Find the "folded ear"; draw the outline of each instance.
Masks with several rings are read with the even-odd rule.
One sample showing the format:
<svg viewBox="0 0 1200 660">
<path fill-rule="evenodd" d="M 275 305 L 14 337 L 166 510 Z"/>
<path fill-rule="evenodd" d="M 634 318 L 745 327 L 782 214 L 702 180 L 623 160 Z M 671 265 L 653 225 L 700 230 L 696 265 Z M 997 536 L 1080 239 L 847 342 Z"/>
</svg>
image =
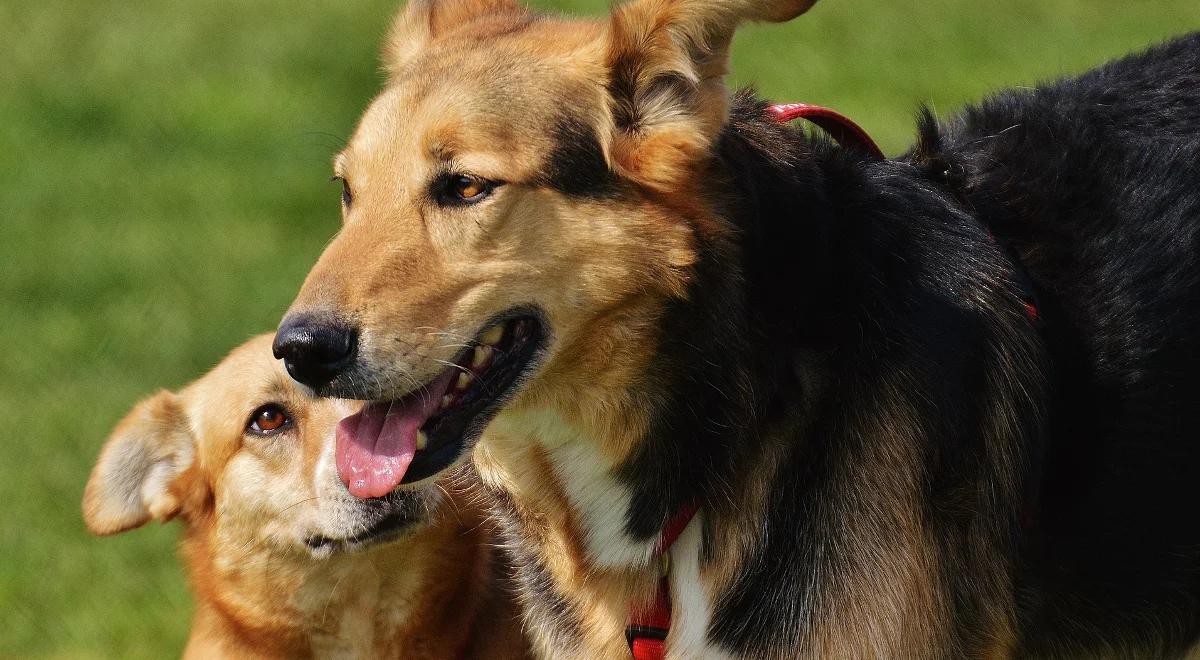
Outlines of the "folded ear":
<svg viewBox="0 0 1200 660">
<path fill-rule="evenodd" d="M 622 174 L 656 189 L 670 189 L 672 182 L 688 175 L 699 160 L 706 158 L 727 116 L 728 96 L 724 83 L 732 37 L 738 25 L 747 21 L 784 22 L 808 10 L 817 0 L 635 0 L 614 9 L 608 28 L 606 54 L 614 131 L 612 154 L 615 166 Z"/>
<path fill-rule="evenodd" d="M 423 48 L 435 39 L 452 31 L 456 28 L 483 18 L 508 15 L 521 17 L 526 11 L 514 0 L 409 0 L 395 19 L 384 50 L 384 62 L 387 69 L 394 73 L 412 59 Z"/>
<path fill-rule="evenodd" d="M 195 445 L 186 416 L 176 396 L 170 392 L 162 391 L 140 403 L 117 425 L 103 449 L 88 481 L 83 500 L 83 518 L 89 530 L 96 535 L 113 534 L 140 526 L 152 518 L 162 521 L 168 521 L 179 512 L 181 505 L 180 494 L 174 489 L 182 474 L 194 461 Z"/>
</svg>

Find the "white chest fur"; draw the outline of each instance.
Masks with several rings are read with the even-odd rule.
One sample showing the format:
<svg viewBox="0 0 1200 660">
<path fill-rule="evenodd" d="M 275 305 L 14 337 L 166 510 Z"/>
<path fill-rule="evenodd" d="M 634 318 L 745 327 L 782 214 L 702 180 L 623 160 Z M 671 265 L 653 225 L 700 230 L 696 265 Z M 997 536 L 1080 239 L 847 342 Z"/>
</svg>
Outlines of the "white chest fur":
<svg viewBox="0 0 1200 660">
<path fill-rule="evenodd" d="M 625 532 L 627 515 L 631 502 L 629 489 L 612 476 L 612 466 L 606 464 L 590 442 L 581 439 L 561 445 L 549 451 L 552 464 L 565 490 L 572 508 L 582 522 L 586 548 L 591 562 L 601 567 L 646 566 L 653 556 L 654 542 L 636 541 Z"/>
<path fill-rule="evenodd" d="M 501 416 L 496 422 L 498 432 L 511 437 L 525 437 L 539 444 L 545 450 L 556 478 L 563 487 L 568 503 L 579 525 L 588 559 L 598 567 L 638 567 L 648 565 L 653 555 L 654 541 L 636 541 L 626 533 L 626 518 L 631 502 L 631 494 L 628 488 L 613 475 L 615 464 L 601 453 L 594 439 L 553 410 L 535 409 Z"/>
<path fill-rule="evenodd" d="M 667 644 L 668 657 L 673 659 L 710 658 L 719 660 L 732 657 L 707 642 L 707 632 L 712 614 L 712 599 L 700 571 L 700 556 L 703 521 L 701 511 L 691 521 L 670 549 L 670 576 L 672 611 L 671 626 Z"/>
</svg>

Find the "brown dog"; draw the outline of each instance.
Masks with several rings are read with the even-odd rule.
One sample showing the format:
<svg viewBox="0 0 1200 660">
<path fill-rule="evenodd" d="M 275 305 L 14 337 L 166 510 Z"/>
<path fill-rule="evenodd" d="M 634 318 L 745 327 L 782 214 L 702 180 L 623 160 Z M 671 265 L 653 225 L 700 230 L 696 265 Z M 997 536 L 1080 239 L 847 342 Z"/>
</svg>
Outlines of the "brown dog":
<svg viewBox="0 0 1200 660">
<path fill-rule="evenodd" d="M 720 344 L 684 363 L 673 342 L 700 345 L 674 328 L 701 333 L 708 320 L 680 318 L 677 310 L 697 289 L 735 320 L 741 303 L 724 291 L 739 275 L 708 285 L 727 265 L 710 262 L 735 259 L 732 228 L 712 210 L 730 177 L 708 169 L 731 104 L 722 80 L 733 30 L 743 20 L 786 20 L 808 9 L 813 0 L 642 0 L 620 5 L 610 20 L 566 20 L 533 14 L 509 0 L 411 0 L 396 21 L 384 53 L 390 79 L 333 165 L 343 184 L 344 227 L 311 272 L 276 337 L 275 349 L 293 376 L 321 395 L 373 400 L 338 436 L 339 468 L 352 493 L 367 497 L 420 486 L 471 458 L 494 498 L 520 563 L 528 627 L 541 653 L 613 658 L 628 653 L 624 631 L 631 609 L 652 599 L 659 571 L 652 559 L 660 525 L 680 502 L 679 473 L 659 477 L 623 469 L 659 451 L 653 443 L 684 370 L 728 353 Z M 701 559 L 699 525 L 693 524 L 674 550 L 680 585 L 670 646 L 681 656 L 712 654 L 704 635 L 718 595 L 738 574 L 767 494 L 749 462 L 747 473 L 720 485 L 749 499 L 703 510 L 710 542 L 740 550 Z M 721 380 L 695 397 L 700 410 L 714 391 L 737 399 L 742 383 Z M 776 474 L 775 454 L 757 459 L 765 476 Z M 725 477 L 698 473 L 695 486 Z M 670 448 L 661 467 L 681 464 Z M 725 327 L 703 341 L 723 341 Z"/>
<path fill-rule="evenodd" d="M 500 567 L 489 544 L 489 530 L 462 487 L 428 488 L 368 501 L 353 498 L 335 476 L 333 438 L 335 423 L 354 412 L 354 402 L 314 398 L 295 384 L 270 355 L 270 337 L 262 335 L 237 349 L 211 372 L 178 393 L 164 391 L 138 404 L 113 432 L 90 478 L 83 502 L 84 518 L 90 531 L 103 536 L 138 527 L 153 518 L 164 522 L 178 515 L 187 527 L 181 546 L 198 602 L 186 657 L 341 657 L 374 658 L 522 657 L 523 647 L 516 610 L 499 580 Z"/>
<path fill-rule="evenodd" d="M 333 167 L 343 182 L 343 227 L 311 271 L 273 344 L 291 375 L 323 395 L 371 401 L 337 433 L 338 472 L 353 494 L 366 498 L 417 489 L 473 460 L 520 571 L 528 628 L 543 655 L 609 658 L 627 654 L 626 638 L 664 644 L 672 658 L 1171 657 L 1200 637 L 1200 531 L 1194 515 L 1200 359 L 1200 203 L 1197 199 L 1200 35 L 1060 85 L 1012 93 L 939 128 L 928 117 L 914 153 L 893 162 L 779 125 L 763 101 L 724 85 L 733 33 L 744 21 L 785 21 L 809 9 L 814 0 L 629 0 L 600 20 L 537 15 L 508 0 L 411 0 L 396 22 L 384 54 L 390 77 Z M 670 600 L 670 616 L 646 617 L 648 606 Z M 656 549 L 670 539 L 667 580 Z"/>
</svg>

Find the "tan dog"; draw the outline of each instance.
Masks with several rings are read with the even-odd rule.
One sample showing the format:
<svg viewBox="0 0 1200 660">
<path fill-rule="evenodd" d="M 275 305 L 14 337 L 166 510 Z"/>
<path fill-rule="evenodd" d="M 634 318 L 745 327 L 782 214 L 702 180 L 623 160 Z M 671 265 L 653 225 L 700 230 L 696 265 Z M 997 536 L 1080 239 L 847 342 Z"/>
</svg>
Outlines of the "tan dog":
<svg viewBox="0 0 1200 660">
<path fill-rule="evenodd" d="M 333 434 L 336 423 L 356 410 L 353 402 L 314 398 L 290 380 L 270 354 L 270 336 L 260 336 L 240 347 L 209 373 L 178 393 L 162 392 L 142 402 L 118 425 L 102 452 L 87 487 L 83 504 L 85 522 L 92 532 L 105 536 L 137 527 L 152 519 L 163 521 L 179 516 L 187 527 L 181 546 L 198 602 L 186 657 L 338 657 L 377 658 L 522 657 L 523 648 L 516 611 L 498 579 L 500 568 L 490 546 L 488 529 L 462 488 L 427 488 L 369 501 L 354 499 L 337 479 L 333 455 Z"/>
<path fill-rule="evenodd" d="M 343 184 L 343 226 L 312 270 L 277 333 L 274 349 L 292 376 L 323 396 L 371 400 L 336 433 L 337 470 L 350 492 L 363 498 L 422 491 L 434 480 L 473 461 L 518 567 L 527 628 L 545 657 L 614 658 L 661 643 L 671 658 L 774 658 L 1168 657 L 1200 636 L 1200 538 L 1193 520 L 1196 395 L 1200 286 L 1196 171 L 1200 37 L 1170 45 L 1151 58 L 1088 74 L 1076 88 L 1025 91 L 968 113 L 940 131 L 928 117 L 913 156 L 890 162 L 780 124 L 762 100 L 724 86 L 733 34 L 742 22 L 788 20 L 808 10 L 815 0 L 628 0 L 600 20 L 538 15 L 509 0 L 409 0 L 384 49 L 389 78 L 333 167 Z M 1029 273 L 1002 246 L 1009 231 Z"/>
<path fill-rule="evenodd" d="M 710 546 L 737 550 L 700 557 L 699 524 L 693 524 L 674 550 L 677 620 L 668 643 L 681 658 L 714 654 L 705 634 L 719 595 L 733 586 L 750 551 L 765 502 L 764 475 L 776 475 L 776 454 L 741 458 L 734 475 L 728 454 L 707 463 L 708 444 L 737 445 L 735 440 L 701 438 L 711 429 L 743 425 L 743 411 L 710 423 L 695 412 L 718 412 L 747 391 L 737 347 L 742 339 L 736 226 L 723 216 L 733 177 L 712 163 L 733 102 L 723 83 L 734 28 L 747 20 L 786 21 L 808 9 L 814 0 L 637 0 L 618 6 L 608 20 L 574 20 L 537 15 L 509 0 L 411 0 L 396 21 L 383 55 L 390 77 L 333 167 L 343 184 L 343 229 L 315 265 L 279 330 L 274 347 L 292 375 L 321 395 L 373 400 L 338 436 L 339 469 L 351 492 L 366 498 L 418 486 L 472 458 L 520 559 L 527 625 L 541 653 L 613 658 L 627 653 L 625 630 L 631 610 L 651 601 L 660 574 L 652 557 L 663 522 L 691 496 L 703 499 Z M 716 362 L 729 372 L 692 379 L 689 370 Z M 686 300 L 712 306 L 693 313 Z M 795 651 L 767 639 L 784 656 Z M 743 115 L 763 112 L 743 102 Z M 904 607 L 924 607 L 917 595 Z M 710 316 L 728 321 L 714 329 Z"/>
</svg>

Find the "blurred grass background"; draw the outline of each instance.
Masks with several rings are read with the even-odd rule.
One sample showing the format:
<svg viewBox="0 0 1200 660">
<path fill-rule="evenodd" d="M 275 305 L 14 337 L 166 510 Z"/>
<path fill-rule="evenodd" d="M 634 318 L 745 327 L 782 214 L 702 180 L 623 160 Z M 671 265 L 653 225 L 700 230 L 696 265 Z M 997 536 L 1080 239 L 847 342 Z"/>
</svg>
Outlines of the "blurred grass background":
<svg viewBox="0 0 1200 660">
<path fill-rule="evenodd" d="M 380 83 L 375 52 L 398 0 L 287 1 L 47 0 L 0 6 L 0 410 L 0 657 L 168 657 L 181 651 L 189 624 L 190 600 L 174 552 L 176 526 L 154 526 L 102 541 L 86 536 L 78 512 L 82 486 L 108 430 L 137 399 L 160 387 L 180 387 L 246 337 L 273 328 L 308 269 L 338 225 L 338 186 L 329 182 L 329 161 Z M 810 14 L 786 26 L 755 26 L 742 31 L 735 46 L 735 83 L 754 83 L 772 99 L 830 104 L 859 120 L 893 154 L 907 146 L 916 105 L 929 102 L 941 114 L 1003 86 L 1029 83 L 1071 72 L 1200 26 L 1200 4 L 1193 0 L 1014 0 L 998 3 L 957 0 L 823 0 Z M 604 10 L 600 0 L 540 0 L 538 7 L 593 14 Z"/>
</svg>

